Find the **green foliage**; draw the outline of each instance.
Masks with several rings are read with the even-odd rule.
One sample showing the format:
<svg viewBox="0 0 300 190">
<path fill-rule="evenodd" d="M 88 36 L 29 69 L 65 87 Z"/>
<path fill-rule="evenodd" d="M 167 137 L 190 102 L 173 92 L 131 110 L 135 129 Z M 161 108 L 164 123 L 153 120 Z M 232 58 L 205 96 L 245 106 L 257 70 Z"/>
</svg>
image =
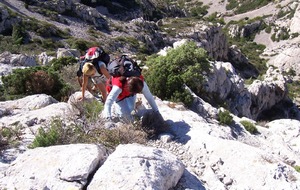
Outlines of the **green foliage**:
<svg viewBox="0 0 300 190">
<path fill-rule="evenodd" d="M 55 37 L 60 38 L 67 38 L 71 36 L 55 26 L 46 22 L 42 22 L 35 19 L 27 19 L 29 20 L 24 20 L 22 24 L 24 28 L 28 31 L 31 31 L 42 37 L 47 38 L 51 38 Z"/>
<path fill-rule="evenodd" d="M 294 80 L 296 81 L 292 81 L 292 82 L 287 84 L 288 90 L 288 97 L 292 100 L 293 100 L 299 97 L 300 91 L 300 81 L 298 80 Z"/>
<path fill-rule="evenodd" d="M 24 28 L 20 25 L 15 25 L 13 26 L 12 37 L 14 44 L 20 45 L 24 43 L 26 37 L 26 33 Z"/>
<path fill-rule="evenodd" d="M 71 144 L 80 143 L 90 143 L 102 144 L 108 148 L 114 149 L 116 147 L 120 144 L 137 143 L 141 144 L 145 144 L 147 138 L 147 134 L 142 130 L 140 126 L 134 126 L 130 124 L 120 126 L 116 128 L 112 129 L 107 129 L 103 128 L 104 123 L 98 120 L 99 121 L 88 122 L 88 124 L 83 126 L 82 124 L 78 125 L 79 124 L 66 125 L 62 120 L 58 118 L 54 118 L 51 122 L 49 127 L 39 128 L 35 138 L 33 142 L 29 146 L 29 148 L 44 147 L 55 145 Z"/>
<path fill-rule="evenodd" d="M 296 165 L 298 166 L 294 166 L 294 168 L 299 174 L 300 172 L 300 166 Z"/>
<path fill-rule="evenodd" d="M 196 94 L 201 94 L 201 83 L 203 80 L 202 72 L 209 72 L 209 64 L 207 55 L 205 50 L 201 48 L 198 48 L 194 42 L 189 42 L 175 49 L 170 50 L 166 56 L 151 57 L 147 60 L 146 64 L 150 69 L 146 71 L 145 75 L 147 82 L 152 92 L 156 95 L 162 99 L 182 101 L 181 102 L 188 106 L 192 103 L 192 96 L 184 89 L 184 84 L 191 88 Z"/>
<path fill-rule="evenodd" d="M 266 60 L 262 58 L 260 58 L 260 56 L 263 52 L 266 47 L 267 46 L 260 44 L 255 43 L 257 42 L 248 41 L 248 40 L 244 38 L 240 39 L 235 39 L 229 38 L 229 44 L 234 44 L 238 46 L 238 47 L 241 51 L 248 59 L 250 63 L 254 65 L 259 72 L 259 74 L 263 74 L 266 72 L 267 68 L 266 64 Z"/>
<path fill-rule="evenodd" d="M 12 74 L 7 76 L 3 76 L 2 79 L 4 92 L 1 98 L 4 98 L 6 100 L 20 98 L 28 95 L 44 93 L 50 95 L 60 101 L 64 101 L 68 96 L 71 89 L 68 85 L 61 80 L 57 72 L 56 72 L 50 67 L 43 66 L 45 67 L 33 67 L 22 69 L 17 69 L 13 70 Z"/>
<path fill-rule="evenodd" d="M 175 37 L 177 33 L 181 32 L 182 31 L 186 30 L 187 27 L 193 27 L 196 20 L 198 19 L 192 18 L 178 18 L 174 19 L 170 18 L 166 18 L 164 23 L 161 25 L 160 26 L 160 30 L 162 30 L 164 32 L 168 33 L 168 35 Z"/>
<path fill-rule="evenodd" d="M 52 66 L 49 68 L 55 70 L 53 71 L 58 71 L 62 69 L 64 66 L 71 65 L 75 63 L 77 63 L 77 61 L 75 57 L 70 56 L 68 57 L 62 57 L 58 59 L 55 59 L 51 60 L 49 64 Z"/>
<path fill-rule="evenodd" d="M 47 131 L 43 128 L 42 127 L 38 129 L 38 134 L 35 138 L 31 146 L 29 147 L 32 148 L 41 147 L 45 147 L 53 145 L 57 145 L 58 137 L 59 137 L 58 126 L 54 125 L 55 126 L 51 125 L 53 126 Z"/>
<path fill-rule="evenodd" d="M 95 122 L 98 118 L 99 120 L 99 115 L 103 109 L 103 103 L 102 105 L 99 101 L 95 100 L 91 101 L 93 102 L 84 102 L 84 106 L 82 107 L 84 107 L 83 111 L 84 109 L 84 114 L 89 121 L 93 121 Z"/>
<path fill-rule="evenodd" d="M 218 18 L 217 15 L 219 13 L 215 12 L 209 15 L 209 16 L 205 18 L 206 21 L 214 23 L 219 23 L 223 25 L 225 25 L 226 24 L 224 20 L 224 18 Z"/>
<path fill-rule="evenodd" d="M 258 133 L 258 131 L 255 125 L 249 121 L 244 120 L 240 122 L 245 128 L 246 130 L 252 134 L 254 134 Z"/>
<path fill-rule="evenodd" d="M 192 8 L 191 8 L 190 12 L 192 17 L 202 18 L 203 17 L 208 13 L 207 9 L 209 8 L 207 5 L 203 6 L 201 5 L 204 3 L 200 2 L 203 3 L 199 5 Z"/>
<path fill-rule="evenodd" d="M 280 42 L 278 41 L 282 40 L 286 40 L 289 39 L 290 36 L 287 28 L 283 27 L 280 29 L 280 32 L 272 34 L 271 38 L 273 42 L 274 41 Z M 275 32 L 277 32 L 276 30 Z"/>
<path fill-rule="evenodd" d="M 82 127 L 75 125 L 65 125 L 61 119 L 59 118 L 53 118 L 50 123 L 49 127 L 43 127 L 39 128 L 34 140 L 29 146 L 29 148 L 44 147 L 55 145 L 69 144 L 76 143 L 85 142 L 81 139 L 84 139 L 86 134 L 85 133 Z"/>
<path fill-rule="evenodd" d="M 265 29 L 265 32 L 269 34 L 271 33 L 272 29 L 272 27 L 271 26 L 267 26 Z"/>
<path fill-rule="evenodd" d="M 67 40 L 71 47 L 71 48 L 76 49 L 81 52 L 82 56 L 88 48 L 93 46 L 96 45 L 94 46 L 99 46 L 99 43 L 98 45 L 94 44 L 93 44 L 90 42 L 80 39 L 75 39 L 71 38 Z"/>
<path fill-rule="evenodd" d="M 218 116 L 218 120 L 221 125 L 231 125 L 233 122 L 233 117 L 231 116 L 229 111 L 227 110 L 223 111 L 219 111 Z"/>
<path fill-rule="evenodd" d="M 226 5 L 226 9 L 229 10 L 235 10 L 233 11 L 237 14 L 239 14 L 251 11 L 252 10 L 254 10 L 264 6 L 271 2 L 275 1 L 273 0 L 245 0 L 241 1 L 235 0 L 228 0 L 228 4 Z"/>
<path fill-rule="evenodd" d="M 4 149 L 9 148 L 16 147 L 21 139 L 22 131 L 22 126 L 18 124 L 17 124 L 13 126 L 4 127 L 0 128 L 0 151 Z"/>
</svg>

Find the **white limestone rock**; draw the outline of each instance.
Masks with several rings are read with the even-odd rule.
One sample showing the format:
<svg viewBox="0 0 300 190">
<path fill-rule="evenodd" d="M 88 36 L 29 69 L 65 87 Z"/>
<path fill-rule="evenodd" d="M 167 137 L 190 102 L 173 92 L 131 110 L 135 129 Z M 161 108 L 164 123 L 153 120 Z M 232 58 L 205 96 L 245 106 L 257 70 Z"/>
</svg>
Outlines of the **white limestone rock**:
<svg viewBox="0 0 300 190">
<path fill-rule="evenodd" d="M 92 190 L 96 189 L 100 187 L 104 189 L 117 189 L 121 190 L 136 189 L 153 189 L 162 190 L 169 189 L 175 186 L 181 177 L 184 171 L 184 164 L 168 151 L 161 149 L 153 148 L 135 144 L 128 144 L 126 145 L 120 145 L 116 148 L 115 152 L 111 154 L 103 165 L 97 171 L 87 189 Z"/>
<path fill-rule="evenodd" d="M 50 189 L 54 190 L 65 189 L 82 189 L 86 184 L 88 180 L 88 176 L 100 165 L 104 162 L 107 156 L 105 148 L 96 145 L 82 144 L 72 144 L 70 145 L 62 145 L 43 148 L 37 148 L 27 151 L 16 159 L 5 173 L 5 177 L 0 180 L 0 185 L 1 189 L 13 190 L 16 189 Z"/>
</svg>

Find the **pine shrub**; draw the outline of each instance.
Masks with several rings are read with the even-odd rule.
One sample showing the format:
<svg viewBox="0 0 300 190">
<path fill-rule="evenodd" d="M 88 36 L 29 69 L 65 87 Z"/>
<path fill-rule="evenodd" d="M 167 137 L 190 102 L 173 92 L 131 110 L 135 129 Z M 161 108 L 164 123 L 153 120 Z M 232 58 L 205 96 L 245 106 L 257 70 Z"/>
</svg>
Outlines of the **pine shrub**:
<svg viewBox="0 0 300 190">
<path fill-rule="evenodd" d="M 219 121 L 221 125 L 231 125 L 233 122 L 233 117 L 231 116 L 229 111 L 227 110 L 223 111 L 219 111 L 218 116 L 218 121 Z"/>
<path fill-rule="evenodd" d="M 207 53 L 203 48 L 198 48 L 194 42 L 189 42 L 175 49 L 170 50 L 166 56 L 149 57 L 146 64 L 149 68 L 145 73 L 145 77 L 148 84 L 153 94 L 164 100 L 172 100 L 178 102 L 183 102 L 187 106 L 191 105 L 193 98 L 191 94 L 183 87 L 186 85 L 192 89 L 192 91 L 199 95 L 201 94 L 201 85 L 204 77 L 202 75 L 203 72 L 209 72 L 209 65 Z"/>
<path fill-rule="evenodd" d="M 240 122 L 245 128 L 246 130 L 252 134 L 254 134 L 258 133 L 258 131 L 256 127 L 253 123 L 252 123 L 248 121 L 244 120 Z"/>
</svg>

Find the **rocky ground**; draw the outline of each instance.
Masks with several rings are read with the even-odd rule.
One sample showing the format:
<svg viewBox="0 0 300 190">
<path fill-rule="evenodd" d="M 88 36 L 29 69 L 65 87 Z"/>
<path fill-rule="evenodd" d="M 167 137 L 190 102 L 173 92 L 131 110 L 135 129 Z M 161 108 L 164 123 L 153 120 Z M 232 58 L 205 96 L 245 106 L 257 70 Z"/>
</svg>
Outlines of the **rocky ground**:
<svg viewBox="0 0 300 190">
<path fill-rule="evenodd" d="M 18 13 L 22 15 L 23 15 L 37 19 L 41 21 L 45 21 L 49 23 L 54 25 L 64 31 L 65 29 L 69 29 L 70 30 L 70 34 L 75 37 L 78 38 L 88 39 L 89 36 L 87 32 L 88 26 L 86 23 L 78 19 L 79 20 L 74 20 L 74 18 L 70 18 L 65 16 L 61 16 L 70 24 L 67 25 L 54 21 L 38 13 L 29 11 L 30 10 L 26 9 L 23 1 L 15 0 L 10 0 L 8 1 L 1 1 L 0 3 L 1 3 L 7 6 Z"/>
</svg>

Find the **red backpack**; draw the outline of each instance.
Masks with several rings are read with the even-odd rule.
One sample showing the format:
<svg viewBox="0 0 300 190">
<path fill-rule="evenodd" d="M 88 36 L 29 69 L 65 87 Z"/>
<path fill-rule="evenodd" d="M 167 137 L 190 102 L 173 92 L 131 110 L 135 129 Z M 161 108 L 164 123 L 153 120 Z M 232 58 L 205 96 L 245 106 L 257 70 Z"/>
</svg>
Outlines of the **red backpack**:
<svg viewBox="0 0 300 190">
<path fill-rule="evenodd" d="M 79 68 L 77 72 L 77 76 L 82 76 L 82 69 L 83 65 L 87 62 L 91 62 L 95 67 L 98 72 L 98 73 L 102 74 L 102 73 L 99 66 L 98 62 L 101 61 L 105 63 L 106 65 L 109 63 L 110 59 L 110 57 L 102 48 L 98 47 L 92 47 L 87 50 L 85 55 L 80 57 L 80 64 Z"/>
</svg>

